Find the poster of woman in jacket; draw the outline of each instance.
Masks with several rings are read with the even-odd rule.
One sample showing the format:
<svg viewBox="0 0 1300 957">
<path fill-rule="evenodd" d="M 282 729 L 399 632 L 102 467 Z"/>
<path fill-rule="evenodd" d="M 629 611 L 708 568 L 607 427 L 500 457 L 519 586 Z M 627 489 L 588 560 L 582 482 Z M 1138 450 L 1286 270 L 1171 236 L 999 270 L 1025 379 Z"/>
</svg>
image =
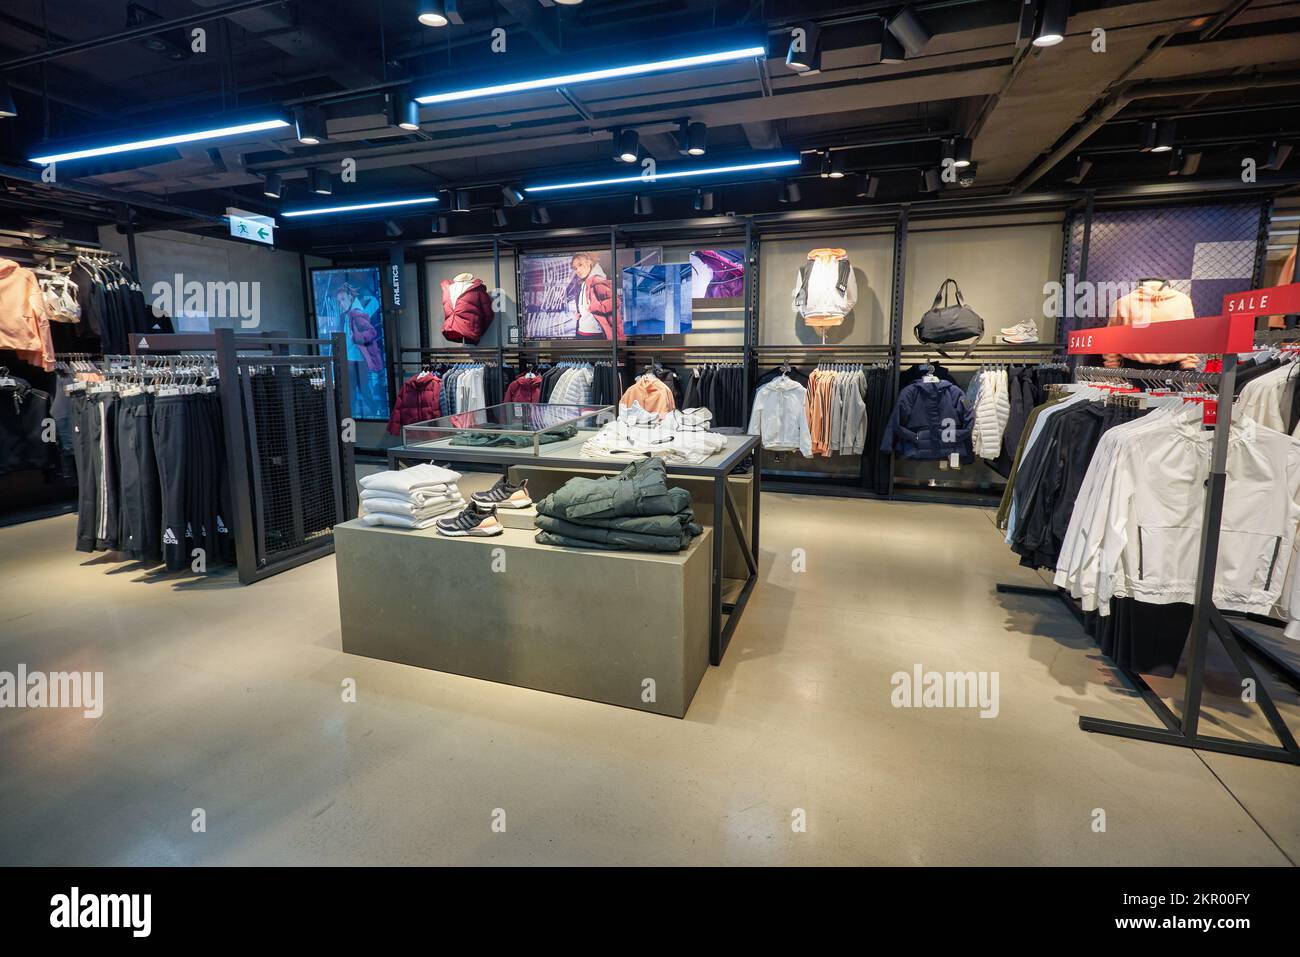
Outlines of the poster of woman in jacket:
<svg viewBox="0 0 1300 957">
<path fill-rule="evenodd" d="M 325 269 L 313 271 L 312 278 L 317 336 L 323 337 L 342 331 L 347 338 L 347 360 L 352 392 L 352 416 L 357 419 L 389 419 L 389 407 L 382 299 L 381 273 L 377 266 L 358 269 Z"/>
<path fill-rule="evenodd" d="M 613 337 L 615 325 L 614 291 L 609 252 L 579 251 L 571 254 L 522 256 L 520 260 L 521 322 L 524 339 L 577 339 L 608 340 Z M 642 266 L 661 261 L 661 249 L 619 251 L 620 267 L 635 265 Z M 624 335 L 620 324 L 619 335 Z"/>
</svg>

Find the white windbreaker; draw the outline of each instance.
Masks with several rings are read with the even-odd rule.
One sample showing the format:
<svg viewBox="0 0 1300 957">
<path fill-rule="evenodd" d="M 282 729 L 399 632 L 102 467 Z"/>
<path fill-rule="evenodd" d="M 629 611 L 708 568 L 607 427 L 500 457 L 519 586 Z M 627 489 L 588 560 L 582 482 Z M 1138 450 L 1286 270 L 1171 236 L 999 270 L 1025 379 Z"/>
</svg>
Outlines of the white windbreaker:
<svg viewBox="0 0 1300 957">
<path fill-rule="evenodd" d="M 813 316 L 844 316 L 851 311 L 857 300 L 857 287 L 853 269 L 849 266 L 844 276 L 844 290 L 840 290 L 841 262 L 848 263 L 846 258 L 827 255 L 808 259 L 808 269 L 801 268 L 797 275 L 793 295 L 794 310 L 802 318 Z M 805 271 L 807 278 L 805 290 Z"/>
<path fill-rule="evenodd" d="M 1056 583 L 1083 600 L 1084 609 L 1107 614 L 1110 597 L 1130 597 L 1151 604 L 1195 601 L 1201 529 L 1213 436 L 1201 427 L 1199 409 L 1151 415 L 1131 425 L 1110 430 L 1099 445 L 1076 503 L 1058 564 Z M 1219 609 L 1268 615 L 1283 596 L 1300 516 L 1300 442 L 1245 418 L 1233 424 L 1229 438 L 1226 487 L 1213 598 Z"/>
</svg>

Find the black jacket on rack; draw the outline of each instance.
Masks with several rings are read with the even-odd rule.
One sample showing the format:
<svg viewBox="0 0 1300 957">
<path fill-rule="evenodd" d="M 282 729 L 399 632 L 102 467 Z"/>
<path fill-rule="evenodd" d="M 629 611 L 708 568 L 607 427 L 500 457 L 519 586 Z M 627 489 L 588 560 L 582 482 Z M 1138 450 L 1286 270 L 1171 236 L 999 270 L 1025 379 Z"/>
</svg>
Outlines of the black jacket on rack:
<svg viewBox="0 0 1300 957">
<path fill-rule="evenodd" d="M 123 266 L 113 263 L 96 263 L 78 259 L 70 275 L 76 285 L 83 322 L 93 334 L 100 338 L 102 354 L 127 354 L 129 350 L 129 335 L 133 333 L 170 333 L 174 331 L 170 316 L 156 314 L 146 303 L 138 280 Z"/>
</svg>

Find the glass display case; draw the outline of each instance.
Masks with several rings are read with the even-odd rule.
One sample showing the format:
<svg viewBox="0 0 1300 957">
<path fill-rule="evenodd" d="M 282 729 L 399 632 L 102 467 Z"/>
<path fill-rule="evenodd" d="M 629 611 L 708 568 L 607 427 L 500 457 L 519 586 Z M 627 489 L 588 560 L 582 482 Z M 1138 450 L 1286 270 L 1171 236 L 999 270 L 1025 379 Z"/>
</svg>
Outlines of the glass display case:
<svg viewBox="0 0 1300 957">
<path fill-rule="evenodd" d="M 535 455 L 563 448 L 580 448 L 590 434 L 617 417 L 617 409 L 612 406 L 508 402 L 481 409 L 444 416 L 403 427 L 403 445 L 415 448 L 446 447 L 461 449 L 481 448 Z"/>
</svg>

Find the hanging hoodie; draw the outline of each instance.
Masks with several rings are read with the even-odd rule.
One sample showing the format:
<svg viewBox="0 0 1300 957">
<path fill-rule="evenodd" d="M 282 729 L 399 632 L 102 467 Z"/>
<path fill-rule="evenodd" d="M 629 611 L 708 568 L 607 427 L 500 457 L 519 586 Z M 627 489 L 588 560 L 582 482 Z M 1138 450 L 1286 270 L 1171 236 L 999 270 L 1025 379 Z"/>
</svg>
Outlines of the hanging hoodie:
<svg viewBox="0 0 1300 957">
<path fill-rule="evenodd" d="M 1189 296 L 1166 284 L 1155 289 L 1142 285 L 1116 302 L 1109 324 L 1115 326 L 1141 327 L 1161 322 L 1182 320 L 1195 318 L 1194 306 Z M 1104 365 L 1109 368 L 1121 368 L 1123 358 L 1146 364 L 1159 365 L 1179 364 L 1182 369 L 1194 369 L 1197 364 L 1197 356 L 1184 354 L 1109 354 L 1104 357 Z"/>
<path fill-rule="evenodd" d="M 54 352 L 44 297 L 35 275 L 29 270 L 10 260 L 0 258 L 0 349 L 14 350 L 21 359 L 48 372 L 54 370 Z"/>
<path fill-rule="evenodd" d="M 444 279 L 441 283 L 444 317 L 442 335 L 450 341 L 465 342 L 476 345 L 491 324 L 493 317 L 492 297 L 482 281 L 469 273 L 461 273 L 449 280 Z"/>
<path fill-rule="evenodd" d="M 845 250 L 837 248 L 819 248 L 808 252 L 808 261 L 799 269 L 793 294 L 793 306 L 796 313 L 811 327 L 819 330 L 840 325 L 845 315 L 851 311 L 857 300 L 856 280 Z"/>
</svg>

